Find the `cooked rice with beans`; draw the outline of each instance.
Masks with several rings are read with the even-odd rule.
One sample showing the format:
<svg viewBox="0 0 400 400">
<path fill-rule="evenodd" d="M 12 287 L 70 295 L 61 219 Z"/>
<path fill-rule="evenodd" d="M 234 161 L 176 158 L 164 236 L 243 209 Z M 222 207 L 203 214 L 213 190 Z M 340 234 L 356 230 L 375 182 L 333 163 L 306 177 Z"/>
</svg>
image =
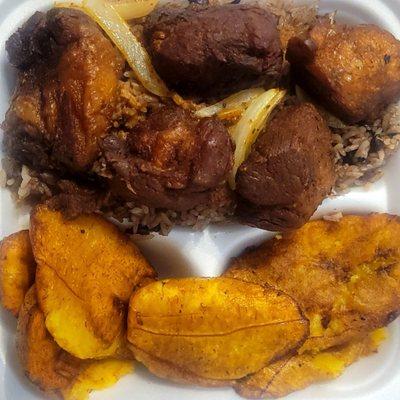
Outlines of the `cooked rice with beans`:
<svg viewBox="0 0 400 400">
<path fill-rule="evenodd" d="M 332 130 L 332 139 L 335 156 L 337 179 L 336 186 L 334 189 L 334 194 L 339 194 L 345 192 L 350 188 L 354 186 L 365 186 L 377 181 L 383 176 L 383 167 L 386 163 L 389 157 L 398 150 L 400 139 L 400 102 L 389 106 L 381 119 L 376 120 L 373 125 L 349 126 L 342 123 L 332 118 L 328 119 L 328 123 Z"/>
</svg>

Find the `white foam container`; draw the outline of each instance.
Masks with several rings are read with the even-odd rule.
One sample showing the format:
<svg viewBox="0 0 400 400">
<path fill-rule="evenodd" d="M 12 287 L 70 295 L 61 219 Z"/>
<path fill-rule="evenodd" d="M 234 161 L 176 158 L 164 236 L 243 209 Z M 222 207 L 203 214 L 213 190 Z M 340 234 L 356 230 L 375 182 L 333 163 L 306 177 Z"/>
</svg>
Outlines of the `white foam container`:
<svg viewBox="0 0 400 400">
<path fill-rule="evenodd" d="M 142 250 L 157 269 L 161 277 L 206 276 L 217 276 L 224 270 L 230 258 L 237 255 L 248 246 L 257 244 L 272 235 L 266 232 L 232 224 L 220 226 L 212 226 L 200 233 L 180 228 L 176 229 L 166 238 L 160 237 L 140 243 Z M 390 325 L 390 339 L 385 342 L 378 353 L 354 364 L 338 380 L 316 385 L 286 397 L 292 400 L 400 400 L 400 321 Z M 152 376 L 142 367 L 138 365 L 134 374 L 125 377 L 113 388 L 92 394 L 91 399 L 116 400 L 210 400 L 227 400 L 240 399 L 232 389 L 207 389 L 175 385 Z M 339 211 L 348 212 L 387 212 L 400 214 L 400 182 L 398 174 L 400 167 L 400 152 L 387 165 L 384 178 L 367 190 L 355 190 L 344 196 L 325 201 L 318 211 L 317 216 L 327 212 Z M 0 400 L 32 400 L 44 398 L 42 394 L 25 378 L 18 362 L 14 342 L 16 321 L 4 311 L 0 309 Z M 16 77 L 7 62 L 4 46 L 6 40 L 34 11 L 48 8 L 53 2 L 48 0 L 0 0 L 0 121 L 4 117 Z M 339 18 L 347 21 L 375 23 L 387 29 L 400 38 L 400 0 L 321 0 L 321 12 L 328 12 L 339 9 Z M 0 190 L 0 238 L 28 226 L 27 210 L 16 208 L 6 190 Z"/>
</svg>

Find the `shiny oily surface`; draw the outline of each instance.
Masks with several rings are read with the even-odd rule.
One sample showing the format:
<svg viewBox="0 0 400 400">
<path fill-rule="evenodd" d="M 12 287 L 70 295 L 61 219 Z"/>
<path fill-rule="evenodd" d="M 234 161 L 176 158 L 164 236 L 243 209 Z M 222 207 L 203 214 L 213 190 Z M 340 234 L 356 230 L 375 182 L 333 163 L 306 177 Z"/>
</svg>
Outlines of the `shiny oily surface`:
<svg viewBox="0 0 400 400">
<path fill-rule="evenodd" d="M 248 246 L 255 245 L 268 238 L 271 234 L 238 225 L 229 224 L 210 227 L 202 232 L 195 232 L 177 227 L 168 238 L 159 237 L 139 244 L 151 263 L 156 266 L 161 277 L 208 276 L 219 276 L 228 264 L 230 258 L 239 254 Z M 378 353 L 353 365 L 338 380 L 316 385 L 287 397 L 291 400 L 374 400 L 399 399 L 400 387 L 400 321 L 390 326 L 388 339 Z M 93 394 L 91 399 L 104 400 L 136 399 L 145 400 L 210 400 L 237 400 L 241 398 L 231 389 L 206 389 L 172 384 L 154 377 L 142 367 L 138 366 L 133 375 L 126 376 L 113 388 Z M 400 183 L 397 176 L 400 166 L 400 154 L 396 155 L 385 169 L 385 176 L 368 190 L 358 189 L 338 198 L 326 200 L 316 215 L 331 212 L 388 212 L 400 214 Z M 2 309 L 0 313 L 0 400 L 38 400 L 44 397 L 28 383 L 17 360 L 14 342 L 15 320 Z M 15 81 L 15 75 L 7 63 L 4 45 L 7 38 L 36 10 L 45 9 L 54 3 L 50 0 L 0 0 L 0 119 L 3 119 Z M 321 0 L 322 12 L 340 9 L 339 17 L 347 21 L 375 23 L 389 30 L 400 38 L 400 2 L 396 0 Z M 2 190 L 0 194 L 1 210 L 0 225 L 2 237 L 27 227 L 27 210 L 15 207 L 7 191 Z"/>
</svg>

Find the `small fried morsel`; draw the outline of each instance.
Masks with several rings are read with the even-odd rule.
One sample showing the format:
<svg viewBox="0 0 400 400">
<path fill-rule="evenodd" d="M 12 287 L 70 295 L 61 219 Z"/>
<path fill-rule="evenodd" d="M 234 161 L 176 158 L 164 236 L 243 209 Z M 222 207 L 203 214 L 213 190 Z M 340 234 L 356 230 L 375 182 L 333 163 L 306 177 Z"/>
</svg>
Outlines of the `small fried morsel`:
<svg viewBox="0 0 400 400">
<path fill-rule="evenodd" d="M 327 18 L 323 18 L 311 28 L 305 38 L 294 37 L 288 42 L 287 59 L 291 64 L 295 82 L 321 102 L 334 114 L 348 123 L 357 123 L 362 121 L 371 122 L 380 116 L 385 107 L 400 98 L 400 42 L 390 33 L 374 25 L 367 25 L 349 26 L 333 22 Z"/>
<path fill-rule="evenodd" d="M 18 315 L 19 310 L 23 303 L 25 295 L 34 282 L 36 264 L 34 260 L 28 231 L 24 230 L 11 235 L 3 239 L 0 244 L 0 302 L 3 307 L 11 312 L 14 316 Z"/>
<path fill-rule="evenodd" d="M 266 243 L 259 248 L 235 260 L 224 276 L 271 286 L 292 296 L 310 321 L 310 336 L 299 352 L 312 351 L 319 351 L 358 339 L 373 330 L 385 326 L 400 313 L 400 217 L 383 214 L 373 214 L 368 216 L 347 216 L 336 222 L 319 220 L 310 222 L 298 230 Z"/>
<path fill-rule="evenodd" d="M 47 328 L 60 346 L 67 351 L 79 358 L 96 358 L 114 355 L 124 343 L 126 310 L 130 296 L 143 279 L 153 278 L 156 274 L 130 239 L 119 231 L 116 226 L 99 216 L 85 215 L 72 220 L 66 220 L 60 212 L 53 211 L 43 205 L 36 207 L 31 216 L 31 228 L 30 232 L 34 255 L 38 265 L 36 279 L 39 304 L 45 315 Z"/>
<path fill-rule="evenodd" d="M 60 348 L 48 332 L 45 325 L 45 318 L 37 303 L 36 290 L 34 285 L 27 293 L 18 318 L 17 335 L 17 352 L 22 365 L 27 377 L 43 391 L 58 393 L 62 389 L 67 388 L 79 373 L 83 363 Z"/>
<path fill-rule="evenodd" d="M 180 382 L 193 383 L 206 386 L 230 385 L 232 380 L 241 378 L 258 370 L 274 360 L 296 350 L 303 342 L 309 331 L 308 322 L 302 315 L 297 306 L 290 297 L 280 292 L 254 284 L 227 278 L 206 279 L 202 278 L 191 278 L 187 279 L 159 281 L 151 284 L 137 291 L 131 298 L 128 319 L 128 340 L 131 344 L 130 348 L 137 359 L 145 364 L 154 374 Z"/>
<path fill-rule="evenodd" d="M 277 398 L 286 396 L 295 391 L 303 389 L 313 384 L 337 378 L 344 372 L 345 368 L 355 362 L 362 357 L 372 354 L 377 351 L 379 344 L 375 339 L 376 334 L 381 332 L 375 332 L 360 340 L 352 342 L 346 345 L 315 354 L 310 353 L 284 358 L 264 368 L 258 372 L 237 382 L 235 385 L 236 390 L 242 397 L 254 399 L 260 398 Z"/>
</svg>

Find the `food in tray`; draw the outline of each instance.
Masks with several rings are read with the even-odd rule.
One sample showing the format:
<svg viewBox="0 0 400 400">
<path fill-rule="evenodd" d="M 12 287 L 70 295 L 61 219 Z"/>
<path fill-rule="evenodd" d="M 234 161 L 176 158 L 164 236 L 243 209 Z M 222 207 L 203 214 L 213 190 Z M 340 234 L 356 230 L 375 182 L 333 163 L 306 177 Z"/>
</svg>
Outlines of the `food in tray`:
<svg viewBox="0 0 400 400">
<path fill-rule="evenodd" d="M 18 200 L 33 203 L 29 229 L 4 238 L 0 245 L 0 303 L 17 318 L 17 353 L 27 377 L 43 391 L 70 400 L 85 400 L 91 391 L 110 386 L 132 370 L 134 360 L 141 362 L 156 376 L 176 382 L 208 387 L 227 386 L 246 398 L 281 397 L 315 383 L 339 377 L 347 366 L 377 351 L 386 334 L 385 327 L 400 314 L 400 217 L 389 215 L 347 216 L 335 221 L 321 220 L 308 222 L 325 197 L 380 178 L 385 160 L 396 151 L 400 142 L 400 42 L 377 26 L 348 26 L 335 21 L 334 15 L 317 16 L 317 7 L 238 2 L 223 5 L 197 1 L 185 6 L 172 4 L 157 7 L 155 0 L 83 0 L 34 14 L 7 42 L 7 54 L 19 77 L 4 123 L 4 154 L 2 176 Z M 134 244 L 129 234 L 156 232 L 166 235 L 174 224 L 196 227 L 227 220 L 285 233 L 236 258 L 221 277 L 157 280 L 157 274 Z"/>
<path fill-rule="evenodd" d="M 361 339 L 342 346 L 329 349 L 319 353 L 307 353 L 286 357 L 264 368 L 257 373 L 236 382 L 235 389 L 242 397 L 254 399 L 271 398 L 278 398 L 286 396 L 291 393 L 305 388 L 313 384 L 333 379 L 339 376 L 343 373 L 345 368 L 355 362 L 362 357 L 370 355 L 377 351 L 381 342 L 385 339 L 386 334 L 384 329 L 379 329 L 367 335 Z"/>
<path fill-rule="evenodd" d="M 39 206 L 32 212 L 30 234 L 34 256 L 37 263 L 36 282 L 38 300 L 45 316 L 47 328 L 58 343 L 70 353 L 82 359 L 103 357 L 119 353 L 124 345 L 125 316 L 127 303 L 133 290 L 143 283 L 155 277 L 155 272 L 140 253 L 136 246 L 111 223 L 98 216 L 82 216 L 70 221 L 65 220 L 59 212 L 54 212 L 43 206 Z"/>
<path fill-rule="evenodd" d="M 400 217 L 381 214 L 374 214 L 369 216 L 345 216 L 339 222 L 319 221 L 310 222 L 298 230 L 281 238 L 272 240 L 233 261 L 225 276 L 269 286 L 289 294 L 298 304 L 310 322 L 310 334 L 295 356 L 283 359 L 238 382 L 236 386 L 238 393 L 246 397 L 255 398 L 284 396 L 293 391 L 301 389 L 313 383 L 340 375 L 345 367 L 364 355 L 368 355 L 376 350 L 376 346 L 369 336 L 378 340 L 382 332 L 377 330 L 391 322 L 399 315 L 400 299 L 399 251 L 398 242 Z"/>
<path fill-rule="evenodd" d="M 319 20 L 305 37 L 294 37 L 289 42 L 287 52 L 287 58 L 291 65 L 295 81 L 309 93 L 313 95 L 333 113 L 348 123 L 371 122 L 380 117 L 383 111 L 389 104 L 398 99 L 400 87 L 399 73 L 400 67 L 400 43 L 389 33 L 375 25 L 348 26 L 334 22 L 328 18 Z"/>
<path fill-rule="evenodd" d="M 161 7 L 151 14 L 144 24 L 144 35 L 145 43 L 157 71 L 171 89 L 183 94 L 214 98 L 223 94 L 230 93 L 279 78 L 282 70 L 283 54 L 275 17 L 269 10 L 252 5 L 228 4 L 222 7 L 206 7 L 198 6 L 183 8 L 167 6 Z"/>
<path fill-rule="evenodd" d="M 44 206 L 39 206 L 32 213 L 30 230 L 17 233 L 6 238 L 1 243 L 2 260 L 8 261 L 0 264 L 1 287 L 1 305 L 18 317 L 17 338 L 17 351 L 22 365 L 29 379 L 47 393 L 56 393 L 70 400 L 84 400 L 90 391 L 113 385 L 119 378 L 132 370 L 133 358 L 126 346 L 126 317 L 129 299 L 133 291 L 155 279 L 155 272 L 139 252 L 133 242 L 108 221 L 98 216 L 82 216 L 72 221 L 64 220 L 60 212 L 52 211 Z M 13 295 L 15 300 L 10 308 L 10 299 Z"/>
<path fill-rule="evenodd" d="M 399 245 L 400 217 L 383 214 L 373 214 L 369 216 L 345 216 L 339 222 L 313 221 L 279 240 L 273 240 L 234 261 L 224 276 L 230 277 L 269 286 L 287 293 L 296 300 L 310 321 L 311 335 L 301 348 L 301 352 L 312 350 L 322 350 L 357 339 L 368 331 L 384 326 L 396 317 L 400 303 L 400 284 Z"/>
<path fill-rule="evenodd" d="M 17 159 L 39 170 L 66 169 L 69 173 L 87 171 L 99 155 L 99 139 L 105 136 L 110 127 L 117 86 L 123 72 L 124 59 L 93 21 L 81 11 L 75 10 L 52 9 L 45 14 L 36 12 L 7 42 L 6 47 L 10 62 L 18 71 L 18 82 L 5 123 L 5 147 Z"/>
<path fill-rule="evenodd" d="M 109 136 L 103 141 L 104 156 L 113 171 L 111 185 L 115 193 L 129 201 L 154 207 L 184 211 L 205 203 L 214 204 L 230 203 L 232 197 L 228 188 L 220 183 L 226 180 L 232 167 L 234 148 L 228 130 L 218 118 L 198 118 L 188 111 L 176 106 L 160 108 L 150 113 L 146 120 L 140 122 L 132 129 L 132 134 L 123 137 L 119 135 Z"/>
<path fill-rule="evenodd" d="M 73 379 L 78 375 L 81 367 L 81 361 L 70 355 L 59 347 L 47 330 L 46 328 L 44 315 L 37 302 L 36 289 L 34 284 L 26 293 L 18 318 L 17 335 L 16 343 L 19 359 L 27 377 L 43 391 L 54 391 L 68 386 Z"/>
<path fill-rule="evenodd" d="M 146 286 L 133 295 L 130 302 L 128 318 L 128 340 L 134 357 L 157 375 L 179 382 L 192 383 L 208 386 L 222 386 L 231 384 L 235 379 L 241 378 L 255 372 L 272 361 L 296 350 L 304 341 L 308 334 L 309 326 L 295 302 L 289 297 L 281 292 L 258 285 L 239 280 L 227 278 L 206 279 L 202 278 L 187 278 L 187 279 L 160 281 Z"/>
<path fill-rule="evenodd" d="M 284 107 L 277 113 L 267 127 L 266 132 L 261 135 L 249 156 L 239 169 L 237 176 L 237 192 L 239 196 L 237 212 L 241 221 L 260 228 L 271 230 L 284 230 L 288 227 L 299 227 L 308 221 L 320 203 L 331 191 L 335 181 L 333 161 L 331 147 L 331 134 L 325 122 L 313 105 L 309 103 L 303 103 Z"/>
<path fill-rule="evenodd" d="M 81 360 L 71 355 L 61 348 L 49 333 L 45 324 L 45 317 L 38 304 L 35 284 L 27 292 L 18 320 L 16 345 L 20 361 L 28 378 L 44 392 L 49 395 L 55 394 L 60 395 L 67 400 L 84 400 L 92 390 L 111 386 L 122 376 L 132 371 L 133 367 L 131 360 L 116 359 L 98 360 Z"/>
<path fill-rule="evenodd" d="M 131 3 L 132 17 L 146 17 L 124 22 L 128 7 L 124 1 L 111 2 L 115 8 L 103 0 L 85 0 L 72 8 L 60 7 L 33 15 L 7 42 L 8 59 L 18 72 L 18 83 L 3 125 L 5 153 L 3 179 L 20 198 L 38 203 L 46 201 L 69 217 L 85 213 L 98 212 L 127 223 L 132 233 L 159 232 L 166 235 L 174 225 L 201 227 L 209 223 L 230 220 L 277 231 L 294 229 L 305 223 L 326 196 L 378 180 L 388 157 L 397 150 L 400 139 L 400 73 L 397 67 L 400 44 L 390 33 L 371 25 L 347 26 L 335 21 L 334 16 L 318 16 L 316 7 L 287 5 L 282 8 L 266 3 L 165 5 L 154 9 L 154 2 Z M 282 126 L 289 127 L 284 135 Z"/>
<path fill-rule="evenodd" d="M 17 350 L 21 363 L 28 377 L 46 393 L 55 393 L 69 400 L 85 399 L 90 390 L 112 385 L 121 376 L 131 371 L 133 359 L 142 362 L 154 375 L 176 382 L 210 387 L 225 386 L 232 387 L 242 396 L 252 398 L 280 397 L 313 384 L 338 377 L 347 366 L 376 351 L 387 335 L 384 329 L 400 313 L 399 244 L 400 218 L 392 215 L 345 216 L 337 221 L 320 220 L 307 223 L 299 230 L 279 236 L 237 258 L 223 276 L 214 278 L 191 278 L 156 281 L 154 273 L 127 237 L 100 216 L 91 215 L 68 221 L 59 212 L 40 206 L 32 212 L 30 234 L 37 271 L 32 287 L 23 289 L 23 302 L 18 308 Z M 16 276 L 28 275 L 26 265 L 14 256 L 15 248 L 3 246 L 3 255 L 13 262 Z M 137 276 L 135 285 L 130 284 L 128 276 Z M 6 299 L 2 291 L 1 303 L 7 308 Z M 29 242 L 24 241 L 25 251 L 29 253 Z M 27 238 L 25 230 L 18 234 Z"/>
</svg>

